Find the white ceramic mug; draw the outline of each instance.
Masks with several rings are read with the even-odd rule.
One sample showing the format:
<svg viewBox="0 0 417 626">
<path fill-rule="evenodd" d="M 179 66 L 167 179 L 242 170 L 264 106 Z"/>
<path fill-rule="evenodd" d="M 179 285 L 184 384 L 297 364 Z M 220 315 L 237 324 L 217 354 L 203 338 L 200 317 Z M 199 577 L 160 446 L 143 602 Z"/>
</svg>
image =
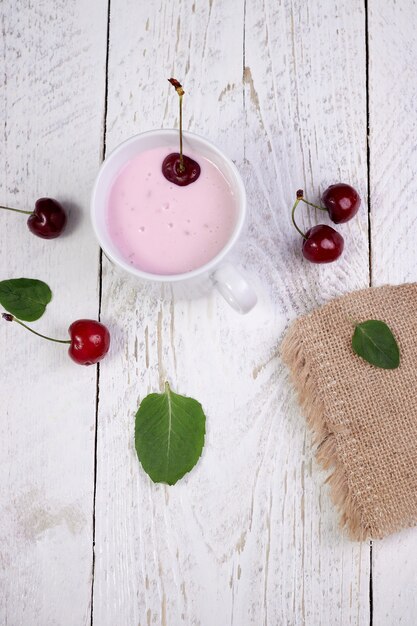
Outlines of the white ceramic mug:
<svg viewBox="0 0 417 626">
<path fill-rule="evenodd" d="M 104 161 L 97 176 L 91 197 L 91 217 L 94 230 L 101 247 L 106 256 L 118 266 L 143 281 L 155 283 L 169 283 L 174 286 L 180 286 L 182 292 L 189 290 L 195 291 L 195 285 L 215 286 L 231 306 L 240 313 L 247 313 L 254 307 L 257 301 L 256 294 L 234 265 L 227 261 L 227 257 L 240 235 L 244 224 L 246 213 L 246 194 L 242 179 L 235 165 L 216 147 L 204 138 L 188 132 L 183 133 L 184 154 L 187 154 L 187 148 L 213 162 L 222 172 L 231 186 L 237 201 L 238 215 L 234 230 L 226 245 L 214 258 L 204 265 L 190 272 L 170 275 L 153 274 L 133 267 L 121 254 L 109 235 L 106 222 L 106 208 L 110 190 L 117 175 L 125 164 L 140 152 L 163 146 L 171 147 L 173 151 L 178 151 L 178 130 L 156 130 L 142 133 L 132 137 L 118 146 Z"/>
</svg>

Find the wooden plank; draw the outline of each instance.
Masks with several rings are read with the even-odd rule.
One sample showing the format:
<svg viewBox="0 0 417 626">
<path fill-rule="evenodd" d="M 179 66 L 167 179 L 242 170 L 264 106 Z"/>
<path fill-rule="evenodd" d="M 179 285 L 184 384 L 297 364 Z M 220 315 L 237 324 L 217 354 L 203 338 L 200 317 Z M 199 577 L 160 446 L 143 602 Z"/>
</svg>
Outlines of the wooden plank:
<svg viewBox="0 0 417 626">
<path fill-rule="evenodd" d="M 406 0 L 400 3 L 383 3 L 373 0 L 369 4 L 369 50 L 370 162 L 372 275 L 374 285 L 417 281 L 417 253 L 415 242 L 417 211 L 415 203 L 417 184 L 415 173 L 416 155 L 415 122 L 417 111 L 417 90 L 415 76 L 415 62 L 417 55 L 417 3 L 412 0 Z M 373 543 L 373 577 L 374 623 L 383 626 L 394 624 L 414 624 L 417 609 L 417 572 L 413 556 L 417 549 L 417 530 L 411 529 Z"/>
<path fill-rule="evenodd" d="M 24 216 L 1 211 L 2 244 L 0 250 L 1 278 L 25 276 L 41 278 L 51 286 L 54 296 L 44 318 L 33 325 L 40 331 L 58 337 L 66 338 L 68 325 L 79 317 L 96 317 L 98 308 L 98 248 L 92 235 L 88 217 L 89 195 L 100 158 L 104 95 L 107 9 L 97 0 L 90 1 L 88 12 L 82 0 L 73 3 L 41 1 L 20 3 L 18 11 L 13 1 L 2 2 L 2 43 L 0 81 L 2 132 L 0 155 L 2 174 L 0 185 L 1 204 L 32 210 L 36 198 L 49 195 L 63 202 L 70 215 L 68 231 L 62 238 L 47 242 L 33 236 L 26 227 Z M 2 322 L 0 337 L 2 358 L 0 392 L 2 400 L 0 449 L 1 469 L 0 509 L 0 623 L 14 625 L 90 624 L 90 610 L 92 554 L 92 518 L 96 369 L 76 366 L 66 354 L 66 347 L 40 340 L 17 326 Z"/>
<path fill-rule="evenodd" d="M 290 318 L 345 292 L 366 286 L 368 279 L 366 205 L 354 221 L 336 228 L 345 236 L 345 253 L 338 263 L 318 268 L 300 260 L 301 241 L 291 226 L 289 210 L 297 188 L 304 188 L 306 195 L 314 202 L 329 183 L 348 181 L 360 190 L 362 198 L 367 199 L 364 11 L 362 3 L 326 2 L 312 4 L 300 2 L 264 3 L 262 11 L 252 3 L 247 3 L 245 61 L 246 139 L 245 143 L 246 171 L 252 216 L 250 243 L 250 263 L 264 275 L 275 317 L 270 317 L 269 343 L 258 348 L 259 363 L 267 363 L 279 326 L 278 315 Z M 281 624 L 363 624 L 368 622 L 368 546 L 348 542 L 338 528 L 335 514 L 322 475 L 312 461 L 311 443 L 287 386 L 286 376 L 273 359 L 261 372 L 256 381 L 264 395 L 276 391 L 275 419 L 281 422 L 274 438 L 275 457 L 269 461 L 269 475 L 264 480 L 273 495 L 271 514 L 271 547 L 264 533 L 260 542 L 269 558 L 263 571 L 265 582 L 264 607 L 255 623 Z M 323 215 L 300 211 L 300 221 L 306 228 L 323 220 Z M 246 580 L 246 587 L 261 594 L 261 585 Z M 241 587 L 241 606 L 245 606 L 245 587 Z"/>
<path fill-rule="evenodd" d="M 314 9 L 302 3 L 246 3 L 237 1 L 153 3 L 113 0 L 111 14 L 107 148 L 111 149 L 134 132 L 176 124 L 177 103 L 164 79 L 175 74 L 186 85 L 185 125 L 215 141 L 236 161 L 246 180 L 251 212 L 247 233 L 236 254 L 256 283 L 261 300 L 256 310 L 244 318 L 229 310 L 217 295 L 191 302 L 176 300 L 168 289 L 149 291 L 104 263 L 102 318 L 118 331 L 119 342 L 112 361 L 103 366 L 100 381 L 96 516 L 96 562 L 94 592 L 94 621 L 98 624 L 229 624 L 363 624 L 368 620 L 369 546 L 350 543 L 340 533 L 322 476 L 312 461 L 311 443 L 277 353 L 282 333 L 289 320 L 334 296 L 368 284 L 367 211 L 342 229 L 346 239 L 346 255 L 337 265 L 317 268 L 300 260 L 300 242 L 291 227 L 289 210 L 296 188 L 304 186 L 313 200 L 328 183 L 345 179 L 358 186 L 366 199 L 366 126 L 364 13 L 362 3 L 320 2 Z M 203 459 L 191 474 L 173 488 L 152 484 L 138 466 L 133 443 L 134 413 L 142 396 L 159 389 L 166 378 L 177 391 L 199 398 L 207 412 L 208 430 Z M 304 216 L 305 227 L 315 216 Z"/>
</svg>

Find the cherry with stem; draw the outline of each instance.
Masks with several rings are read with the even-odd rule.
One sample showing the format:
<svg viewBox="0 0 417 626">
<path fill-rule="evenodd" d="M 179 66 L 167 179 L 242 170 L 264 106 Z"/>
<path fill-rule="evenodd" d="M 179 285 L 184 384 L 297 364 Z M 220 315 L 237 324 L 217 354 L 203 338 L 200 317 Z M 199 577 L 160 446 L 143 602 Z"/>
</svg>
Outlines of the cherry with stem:
<svg viewBox="0 0 417 626">
<path fill-rule="evenodd" d="M 337 224 L 346 222 L 352 219 L 358 211 L 361 203 L 360 197 L 357 191 L 350 185 L 343 183 L 338 183 L 329 186 L 322 194 L 322 202 L 324 206 L 320 206 L 309 201 L 302 197 L 302 201 L 306 204 L 316 209 L 327 212 L 331 221 Z"/>
<path fill-rule="evenodd" d="M 10 322 L 16 322 L 21 326 L 33 334 L 41 338 L 52 342 L 69 345 L 68 354 L 77 364 L 88 365 L 94 364 L 101 360 L 108 352 L 110 345 L 110 334 L 107 328 L 102 324 L 94 320 L 84 319 L 78 320 L 72 323 L 68 330 L 71 339 L 67 340 L 56 339 L 40 333 L 34 330 L 10 313 L 2 313 L 3 320 Z"/>
<path fill-rule="evenodd" d="M 57 201 L 51 198 L 41 198 L 36 201 L 34 211 L 28 211 L 0 205 L 0 209 L 28 215 L 27 225 L 30 231 L 37 236 L 44 239 L 52 239 L 61 235 L 67 223 L 67 216 L 61 204 Z"/>
<path fill-rule="evenodd" d="M 174 78 L 167 79 L 175 89 L 179 97 L 179 153 L 170 153 L 164 160 L 162 164 L 162 173 L 167 180 L 179 186 L 186 186 L 196 181 L 200 175 L 201 168 L 199 164 L 193 159 L 183 154 L 183 103 L 184 89 L 178 80 Z"/>
</svg>

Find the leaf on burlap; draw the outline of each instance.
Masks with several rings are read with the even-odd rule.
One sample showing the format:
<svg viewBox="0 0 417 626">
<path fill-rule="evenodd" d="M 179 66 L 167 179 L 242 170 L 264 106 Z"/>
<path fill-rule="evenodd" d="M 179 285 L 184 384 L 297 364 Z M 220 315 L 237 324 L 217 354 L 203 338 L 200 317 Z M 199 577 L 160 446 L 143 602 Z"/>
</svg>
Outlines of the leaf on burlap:
<svg viewBox="0 0 417 626">
<path fill-rule="evenodd" d="M 352 348 L 354 352 L 368 362 L 377 367 L 385 369 L 394 369 L 398 367 L 400 362 L 400 354 L 398 345 L 392 332 L 386 323 L 379 320 L 368 320 L 360 324 L 356 325 L 352 340 Z"/>
</svg>

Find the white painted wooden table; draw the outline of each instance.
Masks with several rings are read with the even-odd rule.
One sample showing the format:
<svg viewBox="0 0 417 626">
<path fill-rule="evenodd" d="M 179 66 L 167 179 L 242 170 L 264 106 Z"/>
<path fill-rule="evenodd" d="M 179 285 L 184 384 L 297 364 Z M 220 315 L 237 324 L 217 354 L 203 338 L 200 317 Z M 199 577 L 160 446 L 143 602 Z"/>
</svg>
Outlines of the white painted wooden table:
<svg viewBox="0 0 417 626">
<path fill-rule="evenodd" d="M 139 626 L 160 625 L 240 626 L 415 625 L 417 609 L 417 530 L 410 530 L 371 545 L 350 542 L 339 530 L 324 478 L 314 461 L 311 441 L 277 350 L 288 321 L 341 293 L 366 286 L 416 280 L 417 10 L 416 0 L 317 0 L 147 0 L 74 0 L 0 1 L 2 29 L 0 67 L 1 144 L 1 203 L 28 209 L 42 194 L 58 198 L 71 212 L 67 236 L 47 243 L 30 235 L 16 214 L 1 213 L 1 277 L 32 276 L 49 282 L 55 295 L 46 316 L 35 324 L 38 330 L 61 336 L 74 318 L 100 316 L 113 332 L 112 352 L 98 369 L 76 367 L 59 346 L 39 341 L 12 324 L 0 326 L 1 360 L 0 623 L 9 626 Z M 237 163 L 247 186 L 250 210 L 247 232 L 236 253 L 259 290 L 260 303 L 249 316 L 239 317 L 216 294 L 195 302 L 176 301 L 167 289 L 156 295 L 117 273 L 99 253 L 88 219 L 89 194 L 102 157 L 122 140 L 142 130 L 177 125 L 177 99 L 165 79 L 174 74 L 186 87 L 185 126 L 217 143 Z M 200 399 L 208 416 L 206 446 L 196 470 L 173 488 L 152 484 L 138 465 L 133 443 L 134 414 L 142 396 L 159 389 L 166 378 L 177 391 Z M 302 186 L 313 200 L 330 182 L 347 181 L 359 188 L 364 202 L 359 217 L 343 227 L 347 247 L 341 262 L 325 267 L 313 267 L 300 259 L 300 242 L 289 220 L 294 191 Z M 318 217 L 305 212 L 302 221 L 307 228 Z"/>
</svg>

